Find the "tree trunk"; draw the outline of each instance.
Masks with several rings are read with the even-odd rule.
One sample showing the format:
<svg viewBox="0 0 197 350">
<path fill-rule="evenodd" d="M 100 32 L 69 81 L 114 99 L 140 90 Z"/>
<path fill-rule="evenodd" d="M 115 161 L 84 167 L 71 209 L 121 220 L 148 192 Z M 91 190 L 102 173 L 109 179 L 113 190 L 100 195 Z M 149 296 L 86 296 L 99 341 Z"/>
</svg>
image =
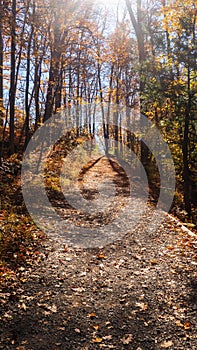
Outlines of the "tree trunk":
<svg viewBox="0 0 197 350">
<path fill-rule="evenodd" d="M 143 70 L 143 65 L 145 61 L 146 57 L 145 46 L 144 37 L 144 33 L 142 27 L 142 13 L 141 0 L 137 0 L 137 20 L 135 17 L 131 4 L 130 0 L 125 0 L 129 14 L 131 22 L 134 28 L 137 40 L 138 46 L 139 61 L 140 67 L 140 98 L 141 100 L 144 90 L 145 86 Z"/>
<path fill-rule="evenodd" d="M 15 77 L 16 59 L 15 55 L 16 45 L 16 32 L 15 34 L 16 28 L 16 0 L 12 0 L 12 12 L 11 33 L 11 65 L 10 86 L 10 148 L 9 150 L 10 154 L 14 154 L 14 129 L 15 125 L 14 121 L 15 115 L 15 100 L 16 92 Z"/>
<path fill-rule="evenodd" d="M 171 61 L 172 61 L 171 46 L 170 35 L 168 25 L 166 24 L 165 32 L 166 40 L 167 57 L 168 61 L 169 68 L 170 74 L 170 78 L 172 82 L 174 80 L 174 76 Z M 166 0 L 162 0 L 162 4 L 165 10 L 166 4 Z M 164 12 L 164 19 L 166 18 L 166 14 Z"/>
<path fill-rule="evenodd" d="M 187 211 L 189 218 L 191 215 L 191 187 L 190 174 L 188 161 L 189 155 L 189 151 L 188 147 L 189 141 L 189 125 L 190 121 L 191 103 L 190 79 L 190 69 L 188 66 L 188 101 L 186 111 L 184 127 L 184 131 L 182 147 L 183 159 L 183 170 L 184 190 L 184 196 L 185 210 Z"/>
<path fill-rule="evenodd" d="M 51 60 L 49 76 L 49 80 L 47 94 L 45 110 L 44 118 L 43 120 L 44 122 L 50 118 L 52 116 L 55 99 L 56 94 L 58 90 L 59 79 L 60 69 L 61 53 L 58 49 L 54 49 L 51 54 Z"/>
<path fill-rule="evenodd" d="M 61 60 L 61 64 L 58 80 L 57 87 L 55 95 L 55 113 L 57 113 L 58 109 L 60 109 L 62 105 L 62 94 L 63 78 L 63 56 Z"/>
<path fill-rule="evenodd" d="M 102 85 L 101 76 L 101 66 L 99 62 L 98 63 L 97 67 L 98 71 L 98 84 L 100 95 L 101 106 L 102 122 L 103 128 L 103 132 L 105 147 L 105 153 L 107 157 L 109 153 L 109 147 L 108 142 L 109 136 L 107 132 L 107 128 L 105 118 L 105 112 L 103 102 L 104 102 L 103 95 Z M 100 56 L 100 53 L 99 54 Z"/>
<path fill-rule="evenodd" d="M 46 99 L 45 110 L 43 121 L 45 122 L 46 121 L 52 116 L 53 104 L 53 94 L 54 82 L 53 59 L 53 55 L 51 52 L 51 59 L 49 75 L 49 79 L 47 93 Z"/>
<path fill-rule="evenodd" d="M 132 9 L 130 0 L 125 0 L 129 14 L 131 22 L 134 28 L 137 40 L 138 45 L 139 63 L 140 67 L 139 76 L 139 87 L 140 109 L 140 113 L 143 113 L 144 108 L 143 104 L 145 87 L 145 73 L 146 75 L 145 68 L 146 56 L 145 45 L 144 32 L 142 26 L 142 13 L 143 15 L 141 0 L 137 0 L 137 20 Z M 143 141 L 139 141 L 140 143 L 140 156 L 142 164 L 146 165 L 147 159 L 149 156 L 148 148 L 144 145 Z"/>
<path fill-rule="evenodd" d="M 34 130 L 36 131 L 39 125 L 40 121 L 40 115 L 39 98 L 40 87 L 41 77 L 41 65 L 43 64 L 36 59 L 35 65 L 34 82 L 34 94 L 35 108 L 36 116 L 35 121 L 35 125 Z"/>
<path fill-rule="evenodd" d="M 0 127 L 3 126 L 3 119 L 4 115 L 3 108 L 3 46 L 4 48 L 3 41 L 3 30 L 2 26 L 3 10 L 3 4 L 2 0 L 0 0 L 0 19 L 1 17 L 0 24 Z"/>
<path fill-rule="evenodd" d="M 30 71 L 31 59 L 30 61 L 31 49 L 32 39 L 34 30 L 33 25 L 32 26 L 28 42 L 27 54 L 27 58 L 26 77 L 26 81 L 25 100 L 25 110 L 26 114 L 25 125 L 25 149 L 29 141 L 29 137 L 30 125 L 29 126 L 30 120 L 30 110 L 29 95 L 30 77 Z"/>
</svg>

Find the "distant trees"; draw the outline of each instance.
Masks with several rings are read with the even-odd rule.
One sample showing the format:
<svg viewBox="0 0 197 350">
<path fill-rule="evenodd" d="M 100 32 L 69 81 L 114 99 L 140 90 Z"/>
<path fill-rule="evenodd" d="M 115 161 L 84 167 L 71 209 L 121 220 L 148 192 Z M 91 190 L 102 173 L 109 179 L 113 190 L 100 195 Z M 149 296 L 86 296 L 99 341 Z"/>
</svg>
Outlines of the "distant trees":
<svg viewBox="0 0 197 350">
<path fill-rule="evenodd" d="M 194 1 L 168 0 L 155 1 L 125 0 L 125 10 L 109 24 L 109 13 L 105 9 L 95 5 L 94 1 L 68 0 L 42 0 L 14 0 L 10 1 L 0 0 L 0 123 L 1 137 L 0 148 L 2 149 L 4 141 L 9 141 L 9 154 L 16 152 L 19 147 L 25 148 L 33 132 L 53 114 L 65 109 L 69 112 L 71 105 L 75 111 L 77 134 L 84 129 L 94 134 L 95 130 L 95 110 L 91 110 L 91 103 L 108 102 L 108 110 L 102 109 L 104 134 L 108 138 L 112 135 L 121 145 L 124 141 L 121 126 L 121 117 L 117 112 L 113 115 L 116 126 L 112 132 L 109 127 L 109 119 L 111 104 L 123 105 L 136 108 L 140 106 L 142 112 L 157 125 L 170 145 L 176 166 L 178 183 L 183 190 L 185 207 L 189 215 L 191 214 L 191 203 L 193 196 L 193 189 L 196 185 L 197 179 L 195 164 L 197 154 L 196 143 L 196 19 L 197 12 Z M 128 132 L 127 141 L 132 148 L 133 137 Z M 86 113 L 82 124 L 82 105 Z M 144 158 L 151 157 L 145 148 Z M 128 126 L 130 118 L 128 108 L 127 115 Z"/>
</svg>

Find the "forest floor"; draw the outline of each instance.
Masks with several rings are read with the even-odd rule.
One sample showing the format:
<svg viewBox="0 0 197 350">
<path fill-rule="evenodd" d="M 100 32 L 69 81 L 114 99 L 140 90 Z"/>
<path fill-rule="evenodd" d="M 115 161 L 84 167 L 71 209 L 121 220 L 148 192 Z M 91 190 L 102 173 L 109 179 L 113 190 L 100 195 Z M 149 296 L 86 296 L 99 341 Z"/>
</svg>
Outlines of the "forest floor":
<svg viewBox="0 0 197 350">
<path fill-rule="evenodd" d="M 12 280 L 1 288 L 0 295 L 1 307 L 1 318 L 0 331 L 1 335 L 0 350 L 30 350 L 121 349 L 146 350 L 168 349 L 197 350 L 197 245 L 195 233 L 190 235 L 188 231 L 183 230 L 181 223 L 166 215 L 165 219 L 155 231 L 148 231 L 146 228 L 151 221 L 153 208 L 150 202 L 150 209 L 145 212 L 133 231 L 128 232 L 101 248 L 78 248 L 63 244 L 52 238 L 44 239 L 42 243 L 41 252 L 38 262 L 18 269 L 19 278 L 17 284 Z M 67 220 L 72 220 L 82 226 L 88 223 L 89 227 L 101 227 L 107 225 L 109 218 L 115 217 L 129 194 L 128 180 L 122 169 L 115 161 L 109 162 L 104 156 L 86 170 L 81 180 L 85 199 L 90 199 L 96 195 L 95 184 L 103 181 L 106 174 L 115 182 L 117 191 L 115 199 L 105 214 L 101 214 L 93 219 L 63 204 L 61 194 L 50 198 L 59 214 Z M 141 189 L 140 185 L 135 190 L 136 195 Z M 136 201 L 136 212 L 141 204 Z"/>
</svg>

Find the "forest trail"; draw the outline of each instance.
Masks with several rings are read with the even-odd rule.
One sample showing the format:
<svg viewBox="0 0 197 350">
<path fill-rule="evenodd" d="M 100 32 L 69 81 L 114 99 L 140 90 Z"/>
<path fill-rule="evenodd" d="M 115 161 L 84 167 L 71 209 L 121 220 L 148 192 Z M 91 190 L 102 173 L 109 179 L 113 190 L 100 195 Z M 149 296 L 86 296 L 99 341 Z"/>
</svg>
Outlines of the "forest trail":
<svg viewBox="0 0 197 350">
<path fill-rule="evenodd" d="M 49 197 L 51 202 L 56 209 L 57 213 L 67 221 L 83 227 L 103 227 L 111 222 L 114 218 L 118 216 L 120 210 L 124 209 L 124 205 L 127 203 L 131 193 L 129 178 L 123 168 L 112 158 L 107 158 L 103 156 L 97 159 L 94 159 L 85 166 L 80 173 L 78 181 L 81 195 L 75 193 L 76 189 L 71 187 L 69 191 L 69 196 L 66 192 L 67 197 L 64 199 L 62 193 L 58 192 L 49 193 Z M 140 199 L 140 194 L 144 194 L 140 184 L 132 184 L 132 195 Z M 136 216 L 139 209 L 136 205 Z M 72 199 L 76 197 L 76 198 L 73 204 Z M 90 205 L 86 207 L 87 203 Z M 85 199 L 84 203 L 81 202 Z"/>
<path fill-rule="evenodd" d="M 21 268 L 20 285 L 16 288 L 2 291 L 0 296 L 3 301 L 0 328 L 1 336 L 0 349 L 33 350 L 76 350 L 116 349 L 157 350 L 166 348 L 180 350 L 197 350 L 196 283 L 196 238 L 183 231 L 180 224 L 173 221 L 168 216 L 155 232 L 150 232 L 145 229 L 151 218 L 151 208 L 141 219 L 133 230 L 115 240 L 101 249 L 97 248 L 87 249 L 63 245 L 59 242 L 49 238 L 43 241 L 41 260 L 34 266 L 28 266 L 26 270 Z M 117 164 L 115 160 L 103 157 L 88 164 L 81 174 L 79 180 L 83 197 L 87 200 L 98 198 L 98 183 L 102 184 L 106 177 L 114 182 L 116 189 L 115 198 L 104 213 L 90 215 L 84 214 L 64 202 L 60 194 L 51 199 L 58 213 L 68 220 L 72 220 L 80 226 L 104 226 L 117 215 L 132 191 L 135 198 L 144 191 L 144 186 L 136 184 L 130 188 L 128 178 L 121 166 Z M 136 202 L 137 211 L 140 202 Z M 104 193 L 107 199 L 109 194 Z"/>
</svg>

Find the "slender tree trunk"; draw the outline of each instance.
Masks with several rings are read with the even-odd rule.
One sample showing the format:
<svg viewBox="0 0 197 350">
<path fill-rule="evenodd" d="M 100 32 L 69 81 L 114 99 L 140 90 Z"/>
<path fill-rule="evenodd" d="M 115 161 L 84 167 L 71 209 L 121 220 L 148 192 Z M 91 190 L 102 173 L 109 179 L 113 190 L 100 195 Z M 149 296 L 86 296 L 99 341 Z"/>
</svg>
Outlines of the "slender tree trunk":
<svg viewBox="0 0 197 350">
<path fill-rule="evenodd" d="M 77 137 L 79 136 L 80 132 L 80 127 L 81 129 L 79 118 L 79 97 L 80 97 L 79 93 L 80 87 L 79 88 L 80 82 L 80 51 L 78 54 L 78 58 L 77 75 L 77 79 L 76 96 L 76 127 Z"/>
<path fill-rule="evenodd" d="M 2 0 L 0 0 L 0 40 L 0 166 L 2 162 L 3 138 L 3 122 L 4 118 L 3 101 L 3 58 L 4 60 L 3 49 L 4 45 L 3 44 L 3 35 L 2 31 L 3 31 L 2 25 L 3 11 L 3 4 Z"/>
<path fill-rule="evenodd" d="M 55 113 L 61 108 L 62 104 L 62 94 L 63 78 L 63 58 L 64 60 L 63 56 L 61 60 L 61 65 L 58 79 L 58 83 L 55 95 Z"/>
<path fill-rule="evenodd" d="M 34 37 L 34 41 L 35 63 L 34 82 L 34 92 L 35 110 L 36 114 L 35 125 L 34 130 L 37 130 L 41 121 L 40 108 L 40 98 L 39 100 L 41 81 L 42 69 L 42 65 L 44 54 L 44 50 L 40 53 L 40 57 L 38 57 L 39 48 L 37 42 L 37 36 L 35 33 Z M 45 38 L 43 41 L 43 47 L 45 48 L 47 38 L 45 36 Z"/>
<path fill-rule="evenodd" d="M 35 125 L 34 130 L 36 131 L 39 125 L 40 121 L 40 115 L 39 98 L 40 87 L 41 75 L 41 65 L 43 64 L 36 59 L 35 67 L 34 80 L 34 92 L 35 110 L 36 114 Z"/>
<path fill-rule="evenodd" d="M 191 183 L 190 179 L 189 160 L 189 151 L 188 147 L 189 141 L 189 125 L 190 121 L 191 105 L 191 101 L 190 80 L 190 69 L 188 66 L 188 100 L 185 117 L 184 130 L 183 141 L 182 145 L 183 161 L 183 170 L 184 190 L 184 196 L 185 210 L 187 211 L 189 218 L 191 215 Z"/>
<path fill-rule="evenodd" d="M 28 42 L 27 54 L 27 58 L 26 77 L 26 81 L 25 100 L 25 110 L 26 114 L 25 125 L 25 147 L 26 147 L 29 141 L 29 137 L 30 125 L 29 126 L 30 120 L 30 111 L 29 94 L 30 78 L 30 74 L 31 58 L 30 60 L 31 52 L 31 47 L 34 29 L 32 24 L 32 26 Z"/>
<path fill-rule="evenodd" d="M 3 119 L 4 115 L 3 108 L 3 57 L 4 59 L 3 50 L 3 46 L 4 48 L 3 41 L 3 30 L 2 26 L 3 10 L 3 2 L 4 1 L 0 0 L 0 127 L 3 126 Z"/>
<path fill-rule="evenodd" d="M 15 79 L 16 59 L 15 55 L 16 47 L 16 32 L 15 34 L 16 28 L 16 0 L 12 0 L 12 12 L 11 33 L 11 65 L 10 86 L 10 150 L 10 154 L 14 154 L 14 130 L 15 124 L 14 120 L 15 116 L 15 100 L 16 92 Z"/>
<path fill-rule="evenodd" d="M 108 101 L 107 118 L 107 124 L 106 129 L 108 140 L 110 136 L 109 133 L 110 119 L 111 107 L 112 96 L 113 80 L 114 64 L 112 64 L 111 68 L 109 84 L 109 90 Z"/>
<path fill-rule="evenodd" d="M 171 46 L 170 35 L 168 25 L 166 24 L 165 32 L 166 40 L 167 57 L 169 66 L 170 74 L 170 78 L 172 82 L 174 80 L 174 76 L 171 61 L 172 61 Z M 162 4 L 165 10 L 166 4 L 166 0 L 162 0 Z M 166 18 L 166 14 L 164 12 L 164 19 Z"/>
<path fill-rule="evenodd" d="M 53 55 L 51 52 L 51 60 L 49 74 L 49 79 L 47 93 L 46 99 L 45 110 L 43 121 L 45 122 L 46 121 L 52 116 L 53 104 L 53 93 L 54 83 L 53 60 Z"/>
<path fill-rule="evenodd" d="M 119 105 L 119 77 L 120 79 L 119 72 L 119 65 L 118 63 L 116 78 L 116 101 L 115 99 L 116 105 L 116 111 L 114 113 L 114 130 L 115 136 L 114 134 L 115 140 L 115 154 L 118 154 L 119 136 L 119 109 L 118 111 Z"/>
<path fill-rule="evenodd" d="M 99 62 L 97 67 L 98 71 L 98 85 L 100 93 L 101 109 L 102 119 L 103 129 L 103 133 L 105 145 L 105 153 L 108 157 L 109 150 L 108 143 L 109 136 L 107 132 L 107 129 L 105 119 L 105 112 L 103 103 L 104 101 L 103 97 L 103 93 L 101 77 L 101 66 Z"/>
</svg>

